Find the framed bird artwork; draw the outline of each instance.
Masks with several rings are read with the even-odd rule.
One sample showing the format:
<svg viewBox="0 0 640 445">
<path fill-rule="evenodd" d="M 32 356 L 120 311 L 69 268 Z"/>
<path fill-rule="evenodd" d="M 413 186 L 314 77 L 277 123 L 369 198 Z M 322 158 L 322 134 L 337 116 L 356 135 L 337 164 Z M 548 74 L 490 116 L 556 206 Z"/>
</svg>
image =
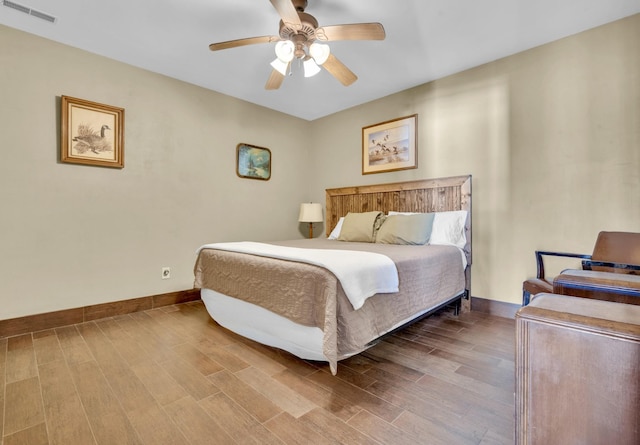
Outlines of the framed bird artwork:
<svg viewBox="0 0 640 445">
<path fill-rule="evenodd" d="M 117 107 L 66 96 L 61 96 L 61 129 L 60 162 L 119 168 L 124 168 L 124 109 Z"/>
</svg>

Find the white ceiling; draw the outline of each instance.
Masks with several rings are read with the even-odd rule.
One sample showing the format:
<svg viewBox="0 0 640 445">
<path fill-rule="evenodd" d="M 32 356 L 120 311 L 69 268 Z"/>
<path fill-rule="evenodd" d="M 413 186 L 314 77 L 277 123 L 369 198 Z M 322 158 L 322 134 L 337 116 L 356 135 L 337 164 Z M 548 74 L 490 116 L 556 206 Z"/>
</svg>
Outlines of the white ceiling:
<svg viewBox="0 0 640 445">
<path fill-rule="evenodd" d="M 0 23 L 69 45 L 308 120 L 312 120 L 457 72 L 640 12 L 640 0 L 310 0 L 306 11 L 317 19 L 320 26 L 364 22 L 381 22 L 388 37 L 383 41 L 340 41 L 331 43 L 331 52 L 360 77 L 352 86 L 344 87 L 325 70 L 313 78 L 304 78 L 300 70 L 294 68 L 279 90 L 265 91 L 264 85 L 271 71 L 270 62 L 275 58 L 272 44 L 262 44 L 212 52 L 208 48 L 209 43 L 254 36 L 277 35 L 279 16 L 268 0 L 11 0 L 17 3 L 56 17 L 57 21 L 53 24 L 0 5 Z"/>
</svg>

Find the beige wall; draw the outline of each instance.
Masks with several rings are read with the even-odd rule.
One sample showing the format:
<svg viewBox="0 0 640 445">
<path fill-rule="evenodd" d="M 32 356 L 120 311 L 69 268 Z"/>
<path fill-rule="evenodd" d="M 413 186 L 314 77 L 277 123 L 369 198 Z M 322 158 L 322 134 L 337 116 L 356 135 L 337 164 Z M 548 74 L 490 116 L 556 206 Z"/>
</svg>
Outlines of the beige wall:
<svg viewBox="0 0 640 445">
<path fill-rule="evenodd" d="M 196 247 L 207 242 L 249 239 L 285 239 L 303 236 L 296 221 L 299 203 L 309 199 L 303 186 L 307 174 L 298 167 L 307 163 L 306 147 L 300 143 L 310 123 L 216 93 L 8 28 L 0 26 L 0 148 L 0 319 L 192 288 Z M 125 166 L 123 170 L 58 163 L 60 95 L 67 95 L 125 108 Z M 235 150 L 239 141 L 271 148 L 274 174 L 270 181 L 239 179 L 235 172 Z M 163 265 L 172 267 L 172 279 L 160 280 Z"/>
<path fill-rule="evenodd" d="M 535 273 L 534 249 L 542 249 L 590 253 L 599 230 L 640 231 L 640 14 L 610 24 L 369 103 L 313 122 L 313 135 L 317 144 L 310 156 L 319 173 L 314 180 L 313 199 L 322 199 L 324 188 L 466 174 L 473 174 L 473 248 L 472 295 L 514 303 L 521 302 L 521 282 Z M 361 176 L 361 127 L 414 113 L 419 115 L 419 169 Z"/>
<path fill-rule="evenodd" d="M 262 240 L 302 237 L 304 228 L 295 223 L 299 203 L 311 199 L 323 202 L 326 187 L 389 182 L 472 173 L 473 177 L 473 296 L 519 303 L 522 279 L 535 273 L 533 251 L 538 248 L 589 252 L 599 230 L 640 230 L 640 14 L 626 19 L 309 123 L 168 78 L 0 26 L 0 148 L 3 156 L 0 165 L 0 319 L 191 288 L 194 250 L 204 242 L 249 239 Z M 68 95 L 126 108 L 125 169 L 119 170 L 58 163 L 59 95 Z M 419 115 L 419 169 L 361 176 L 361 127 L 414 113 Z M 268 182 L 240 179 L 235 176 L 235 146 L 239 141 L 269 147 L 273 153 L 273 178 Z M 161 266 L 172 267 L 172 280 L 160 280 Z"/>
</svg>

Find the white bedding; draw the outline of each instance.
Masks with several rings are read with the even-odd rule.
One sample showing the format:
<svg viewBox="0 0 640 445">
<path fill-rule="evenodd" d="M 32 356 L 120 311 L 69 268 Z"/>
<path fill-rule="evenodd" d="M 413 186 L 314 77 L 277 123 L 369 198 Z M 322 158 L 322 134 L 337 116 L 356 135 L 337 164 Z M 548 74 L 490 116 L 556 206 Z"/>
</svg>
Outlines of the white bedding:
<svg viewBox="0 0 640 445">
<path fill-rule="evenodd" d="M 228 242 L 202 245 L 198 250 L 207 249 L 214 249 L 245 253 L 274 258 L 303 262 L 323 267 L 333 273 L 338 279 L 346 295 L 355 310 L 361 308 L 367 298 L 379 293 L 393 293 L 398 292 L 399 280 L 396 266 L 390 258 L 382 254 L 369 252 L 288 247 L 255 242 Z"/>
</svg>

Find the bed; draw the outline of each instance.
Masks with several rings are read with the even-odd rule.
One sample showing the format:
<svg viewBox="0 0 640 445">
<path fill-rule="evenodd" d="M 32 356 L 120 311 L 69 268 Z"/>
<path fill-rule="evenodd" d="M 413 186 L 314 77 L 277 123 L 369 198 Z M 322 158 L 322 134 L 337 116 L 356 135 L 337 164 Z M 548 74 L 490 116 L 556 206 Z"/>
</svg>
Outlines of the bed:
<svg viewBox="0 0 640 445">
<path fill-rule="evenodd" d="M 211 317 L 222 326 L 238 334 L 264 344 L 285 350 L 303 359 L 328 362 L 332 372 L 336 374 L 338 361 L 364 351 L 383 336 L 450 304 L 467 309 L 471 275 L 471 175 L 385 184 L 326 189 L 326 238 L 292 240 L 269 243 L 217 243 L 204 245 L 200 248 L 194 269 L 195 287 L 201 289 L 201 297 Z M 380 230 L 391 220 L 389 213 L 434 214 L 432 239 L 448 216 L 455 214 L 461 225 L 462 241 L 458 239 L 455 246 L 448 243 L 417 245 L 390 244 L 332 239 L 345 235 L 346 229 L 335 228 L 342 222 L 352 222 L 354 217 L 376 214 L 384 221 Z M 354 264 L 371 265 L 360 282 L 352 269 L 338 270 L 333 262 L 345 263 L 347 268 Z M 365 288 L 371 294 L 362 299 L 353 299 L 354 289 Z M 396 282 L 392 283 L 389 267 L 389 261 L 397 272 Z"/>
</svg>

